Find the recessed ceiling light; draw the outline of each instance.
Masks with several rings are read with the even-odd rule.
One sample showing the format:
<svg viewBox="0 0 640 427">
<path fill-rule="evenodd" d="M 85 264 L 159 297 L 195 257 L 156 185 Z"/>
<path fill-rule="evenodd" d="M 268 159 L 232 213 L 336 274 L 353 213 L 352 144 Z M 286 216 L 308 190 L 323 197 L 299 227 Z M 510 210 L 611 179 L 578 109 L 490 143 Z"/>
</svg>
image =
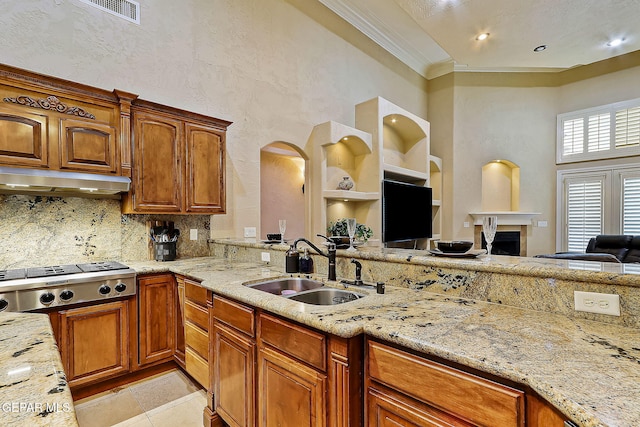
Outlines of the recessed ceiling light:
<svg viewBox="0 0 640 427">
<path fill-rule="evenodd" d="M 540 52 L 546 50 L 547 46 L 548 45 L 540 45 L 533 49 L 534 52 Z"/>
<path fill-rule="evenodd" d="M 624 39 L 618 38 L 616 39 L 614 39 L 607 43 L 607 46 L 614 47 L 616 47 L 620 45 L 624 42 Z"/>
<path fill-rule="evenodd" d="M 488 38 L 490 34 L 488 33 L 481 33 L 483 34 L 479 34 L 476 38 L 476 40 L 481 41 L 482 41 Z"/>
</svg>

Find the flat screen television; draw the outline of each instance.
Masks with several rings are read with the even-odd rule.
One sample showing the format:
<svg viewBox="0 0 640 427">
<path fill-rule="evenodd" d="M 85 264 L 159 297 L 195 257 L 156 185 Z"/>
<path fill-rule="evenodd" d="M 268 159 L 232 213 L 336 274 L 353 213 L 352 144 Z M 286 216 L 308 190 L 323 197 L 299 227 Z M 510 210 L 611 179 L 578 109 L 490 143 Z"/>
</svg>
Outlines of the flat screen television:
<svg viewBox="0 0 640 427">
<path fill-rule="evenodd" d="M 392 180 L 384 179 L 382 184 L 383 202 L 382 211 L 383 221 L 383 242 L 399 242 L 432 237 L 432 188 Z"/>
</svg>

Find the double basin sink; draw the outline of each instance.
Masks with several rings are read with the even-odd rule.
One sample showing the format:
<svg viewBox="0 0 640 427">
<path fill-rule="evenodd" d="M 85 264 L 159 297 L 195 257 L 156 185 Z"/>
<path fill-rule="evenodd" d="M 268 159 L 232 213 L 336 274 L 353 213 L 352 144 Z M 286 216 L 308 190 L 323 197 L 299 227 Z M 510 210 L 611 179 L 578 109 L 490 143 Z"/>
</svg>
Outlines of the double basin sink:
<svg viewBox="0 0 640 427">
<path fill-rule="evenodd" d="M 319 305 L 334 305 L 357 300 L 365 296 L 365 295 L 350 291 L 327 287 L 321 282 L 316 280 L 305 278 L 291 278 L 273 279 L 256 283 L 244 284 L 248 287 L 284 297 L 296 301 L 308 304 Z"/>
</svg>

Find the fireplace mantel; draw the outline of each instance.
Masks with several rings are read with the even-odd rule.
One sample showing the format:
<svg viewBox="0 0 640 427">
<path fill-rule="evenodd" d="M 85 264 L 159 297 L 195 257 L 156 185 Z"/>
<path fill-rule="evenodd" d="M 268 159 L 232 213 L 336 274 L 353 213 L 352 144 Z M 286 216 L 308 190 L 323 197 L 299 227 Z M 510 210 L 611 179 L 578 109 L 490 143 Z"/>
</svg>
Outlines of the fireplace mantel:
<svg viewBox="0 0 640 427">
<path fill-rule="evenodd" d="M 473 212 L 469 213 L 474 219 L 474 225 L 482 225 L 483 217 L 488 216 L 498 216 L 498 225 L 523 225 L 528 226 L 532 225 L 532 218 L 540 213 L 514 211 L 495 211 L 493 212 Z"/>
</svg>

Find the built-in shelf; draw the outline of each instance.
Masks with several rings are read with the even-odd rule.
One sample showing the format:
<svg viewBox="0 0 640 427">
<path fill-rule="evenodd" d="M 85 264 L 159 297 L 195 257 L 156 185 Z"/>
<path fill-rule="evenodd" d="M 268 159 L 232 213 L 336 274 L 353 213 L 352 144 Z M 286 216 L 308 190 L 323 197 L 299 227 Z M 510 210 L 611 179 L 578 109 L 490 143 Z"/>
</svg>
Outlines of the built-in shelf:
<svg viewBox="0 0 640 427">
<path fill-rule="evenodd" d="M 363 192 L 347 190 L 326 190 L 322 192 L 325 199 L 349 201 L 379 200 L 380 196 L 380 192 Z"/>
<path fill-rule="evenodd" d="M 482 225 L 484 216 L 496 216 L 498 219 L 498 225 L 532 225 L 532 218 L 537 215 L 541 215 L 541 213 L 524 212 L 514 211 L 497 211 L 491 212 L 475 212 L 469 213 L 474 219 L 474 225 Z"/>
<path fill-rule="evenodd" d="M 398 166 L 388 164 L 384 164 L 383 166 L 385 177 L 402 181 L 428 181 L 429 175 L 428 173 L 418 171 Z"/>
</svg>

